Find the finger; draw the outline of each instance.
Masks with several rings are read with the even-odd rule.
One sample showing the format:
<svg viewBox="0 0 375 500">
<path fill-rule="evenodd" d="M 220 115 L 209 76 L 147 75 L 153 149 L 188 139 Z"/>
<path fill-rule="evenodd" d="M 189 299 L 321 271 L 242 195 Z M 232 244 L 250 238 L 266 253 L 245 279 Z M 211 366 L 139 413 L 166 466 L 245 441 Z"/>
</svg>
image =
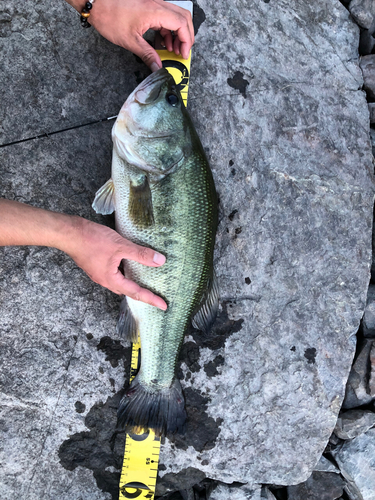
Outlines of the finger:
<svg viewBox="0 0 375 500">
<path fill-rule="evenodd" d="M 170 30 L 163 29 L 159 31 L 162 37 L 163 37 L 165 46 L 168 51 L 171 52 L 173 51 L 173 40 L 172 35 Z"/>
<path fill-rule="evenodd" d="M 165 301 L 160 297 L 156 295 L 149 290 L 143 288 L 138 285 L 132 281 L 123 277 L 123 275 L 119 272 L 116 276 L 116 293 L 125 295 L 135 300 L 143 302 L 159 308 L 163 310 L 167 310 L 167 305 Z"/>
<path fill-rule="evenodd" d="M 192 47 L 182 41 L 179 48 L 182 58 L 186 60 L 187 59 L 189 58 L 189 55 L 191 48 Z"/>
<path fill-rule="evenodd" d="M 181 43 L 178 37 L 179 36 L 176 36 L 173 42 L 173 50 L 177 56 L 178 55 L 180 54 L 180 47 Z"/>
<path fill-rule="evenodd" d="M 162 67 L 161 59 L 153 47 L 152 47 L 144 40 L 142 36 L 136 35 L 133 41 L 129 46 L 128 49 L 141 58 L 146 65 L 153 71 L 155 71 Z"/>
<path fill-rule="evenodd" d="M 120 254 L 120 258 L 135 261 L 144 265 L 151 267 L 158 267 L 164 264 L 166 260 L 165 256 L 156 251 L 149 248 L 138 245 L 127 240 L 124 244 L 123 250 Z"/>
<path fill-rule="evenodd" d="M 172 4 L 168 4 L 168 7 L 165 7 L 162 16 L 155 20 L 155 24 L 159 23 L 159 27 L 154 26 L 154 29 L 161 29 L 163 28 L 171 31 L 175 31 L 181 42 L 186 43 L 190 51 L 190 49 L 194 42 L 194 30 L 190 13 L 184 9 L 177 7 Z"/>
<path fill-rule="evenodd" d="M 194 28 L 192 18 L 192 16 L 188 10 L 170 3 L 165 3 L 164 0 L 153 0 L 155 1 L 165 9 L 173 10 L 176 14 L 185 17 L 187 22 L 187 26 L 189 31 L 192 43 L 193 45 L 195 39 L 194 34 Z M 172 29 L 173 31 L 173 28 L 169 28 Z"/>
</svg>

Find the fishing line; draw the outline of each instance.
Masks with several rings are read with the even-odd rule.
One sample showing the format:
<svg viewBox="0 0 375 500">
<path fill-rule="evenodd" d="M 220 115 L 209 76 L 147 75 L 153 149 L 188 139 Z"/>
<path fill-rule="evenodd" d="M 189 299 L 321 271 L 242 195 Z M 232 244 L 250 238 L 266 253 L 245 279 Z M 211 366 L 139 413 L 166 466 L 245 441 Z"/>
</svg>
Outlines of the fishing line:
<svg viewBox="0 0 375 500">
<path fill-rule="evenodd" d="M 116 119 L 118 115 L 116 115 L 90 122 L 78 125 L 76 125 L 66 128 L 51 132 L 48 132 L 27 138 L 3 144 L 0 145 L 0 148 L 13 145 L 22 143 L 37 139 L 46 138 L 56 134 L 92 125 L 99 123 Z"/>
</svg>

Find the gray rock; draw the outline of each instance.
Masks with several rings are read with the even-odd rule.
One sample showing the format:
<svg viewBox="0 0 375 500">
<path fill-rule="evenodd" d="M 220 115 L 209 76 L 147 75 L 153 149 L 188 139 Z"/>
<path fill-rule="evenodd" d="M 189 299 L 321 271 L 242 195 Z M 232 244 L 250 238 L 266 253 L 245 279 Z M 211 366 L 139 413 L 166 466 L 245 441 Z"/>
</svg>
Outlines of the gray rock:
<svg viewBox="0 0 375 500">
<path fill-rule="evenodd" d="M 343 224 L 344 212 L 351 220 L 358 207 L 352 196 L 348 171 L 327 175 L 328 157 L 343 159 L 345 147 L 335 154 L 321 134 L 326 125 L 331 136 L 345 117 L 324 106 L 324 116 L 334 112 L 327 122 L 323 116 L 322 99 L 329 94 L 334 101 L 348 84 L 353 90 L 349 98 L 351 120 L 361 106 L 362 130 L 368 130 L 368 112 L 364 94 L 354 91 L 360 87 L 354 67 L 343 78 L 332 94 L 320 63 L 327 65 L 333 44 L 339 50 L 351 48 L 350 54 L 340 56 L 341 61 L 355 61 L 359 33 L 348 24 L 347 13 L 341 6 L 330 5 L 328 18 L 335 25 L 335 16 L 347 27 L 322 33 L 322 24 L 293 30 L 289 27 L 295 7 L 299 17 L 318 9 L 319 2 L 287 2 L 288 21 L 275 2 L 272 11 L 278 42 L 283 48 L 274 57 L 270 48 L 272 36 L 266 40 L 267 25 L 266 14 L 271 4 L 253 3 L 251 13 L 241 4 L 241 16 L 217 4 L 200 3 L 208 18 L 200 28 L 198 41 L 203 50 L 198 54 L 197 67 L 206 68 L 191 81 L 190 95 L 201 95 L 189 103 L 201 137 L 216 136 L 216 140 L 206 144 L 220 197 L 221 212 L 216 257 L 224 313 L 242 329 L 230 336 L 220 348 L 211 350 L 215 335 L 223 330 L 217 326 L 211 339 L 204 339 L 195 331 L 186 340 L 196 347 L 199 368 L 182 362 L 183 386 L 208 398 L 206 414 L 215 420 L 220 431 L 214 443 L 194 442 L 194 430 L 200 427 L 197 419 L 186 441 L 166 439 L 161 460 L 170 463 L 167 473 L 191 466 L 204 470 L 210 477 L 218 480 L 275 484 L 290 484 L 306 480 L 322 453 L 336 422 L 354 352 L 355 334 L 363 313 L 369 278 L 372 205 L 372 187 L 364 211 L 368 216 L 361 252 L 366 252 L 365 261 L 351 251 L 352 258 L 344 257 L 348 239 L 330 217 L 335 206 L 335 220 Z M 327 51 L 317 60 L 307 57 L 315 69 L 304 69 L 300 57 L 305 51 L 301 37 L 307 33 Z M 222 22 L 229 24 L 228 37 L 237 39 L 228 54 L 219 48 Z M 204 369 L 219 354 L 226 360 L 215 376 L 208 380 Z M 203 95 L 211 93 L 213 87 L 221 89 L 221 95 L 207 112 L 202 109 Z M 372 160 L 368 136 L 366 132 L 360 141 L 367 152 L 366 168 L 371 176 Z M 351 223 L 347 233 L 358 243 L 364 236 L 355 230 L 357 223 Z M 347 123 L 339 131 L 350 131 L 350 142 L 359 130 Z M 372 182 L 366 173 L 358 191 L 364 193 Z M 252 40 L 263 41 L 267 49 L 261 57 Z M 358 272 L 353 270 L 353 258 L 361 268 L 362 281 L 358 289 Z M 292 84 L 290 80 L 306 82 L 307 77 L 315 88 Z M 349 45 L 341 39 L 348 28 L 353 38 Z M 295 72 L 293 78 L 283 68 L 290 66 Z M 319 143 L 312 156 L 311 140 Z M 229 150 L 222 138 L 232 138 Z M 220 59 L 220 71 L 211 61 Z M 319 122 L 318 130 L 305 128 Z M 238 86 L 237 94 L 227 81 Z M 358 214 L 357 222 L 363 224 L 362 214 Z M 331 247 L 322 259 L 322 249 Z M 304 441 L 303 449 L 297 446 L 299 439 Z M 347 308 L 350 302 L 354 308 L 350 314 Z M 277 467 L 270 468 L 277 455 Z M 320 195 L 318 185 L 326 187 Z M 359 99 L 354 107 L 353 94 Z M 298 231 L 290 230 L 296 223 Z M 323 41 L 330 40 L 331 48 Z M 332 79 L 337 82 L 338 72 Z"/>
<path fill-rule="evenodd" d="M 313 472 L 306 482 L 296 485 L 287 487 L 288 496 L 288 500 L 336 500 L 340 498 L 344 491 L 344 481 L 341 476 L 335 473 L 319 472 Z"/>
<path fill-rule="evenodd" d="M 331 472 L 338 473 L 340 472 L 338 468 L 329 460 L 322 455 L 314 468 L 314 472 Z"/>
<path fill-rule="evenodd" d="M 371 128 L 370 129 L 370 136 L 372 147 L 373 155 L 375 158 L 375 129 Z"/>
<path fill-rule="evenodd" d="M 370 394 L 374 399 L 375 395 L 375 342 L 373 342 L 370 353 L 370 369 L 369 386 L 369 390 Z"/>
<path fill-rule="evenodd" d="M 347 382 L 345 398 L 342 407 L 344 409 L 351 409 L 371 402 L 373 398 L 370 393 L 368 382 L 369 375 L 368 371 L 370 356 L 370 352 L 372 347 L 373 341 L 369 339 L 364 339 L 359 348 L 359 353 L 353 365 Z"/>
<path fill-rule="evenodd" d="M 99 348 L 101 340 L 110 333 L 114 339 L 119 302 L 115 295 L 95 284 L 65 255 L 57 250 L 39 247 L 19 248 L 8 247 L 0 249 L 1 359 L 0 379 L 1 463 L 0 488 L 2 499 L 15 499 L 16 493 L 34 500 L 45 498 L 111 500 L 112 481 L 118 481 L 119 473 L 106 469 L 117 464 L 112 453 L 110 439 L 114 440 L 114 430 L 106 439 L 98 433 L 100 425 L 114 429 L 116 424 L 116 410 L 101 414 L 91 432 L 87 418 L 91 419 L 97 405 L 106 401 L 122 388 L 131 350 L 111 353 Z M 110 122 L 63 133 L 47 138 L 1 149 L 2 179 L 3 195 L 38 206 L 67 213 L 76 213 L 102 223 L 105 219 L 93 213 L 89 206 L 96 189 L 108 175 L 111 155 Z M 73 434 L 78 435 L 83 432 L 89 434 L 84 450 L 87 454 L 77 467 L 72 454 L 68 470 L 61 464 L 60 447 Z M 98 488 L 97 481 L 101 482 L 104 491 Z"/>
<path fill-rule="evenodd" d="M 373 35 L 370 30 L 361 30 L 359 48 L 359 54 L 363 56 L 371 54 L 375 46 L 375 39 Z"/>
<path fill-rule="evenodd" d="M 334 456 L 343 476 L 351 485 L 352 497 L 356 500 L 362 498 L 362 500 L 373 500 L 375 488 L 375 466 L 374 462 L 375 450 L 375 429 L 372 429 L 350 441 L 345 442 L 343 446 L 334 452 Z"/>
<path fill-rule="evenodd" d="M 369 103 L 368 106 L 369 107 L 370 121 L 371 124 L 375 123 L 375 103 Z"/>
<path fill-rule="evenodd" d="M 211 493 L 207 500 L 261 500 L 261 487 L 250 488 L 246 485 L 240 486 L 233 486 L 220 483 Z"/>
<path fill-rule="evenodd" d="M 0 51 L 2 55 L 2 88 L 5 90 L 0 111 L 0 145 L 19 140 L 116 115 L 122 106 L 124 99 L 134 88 L 137 81 L 149 73 L 144 64 L 136 60 L 135 56 L 103 39 L 94 29 L 82 29 L 76 11 L 65 2 L 52 3 L 46 0 L 18 3 L 11 0 L 2 0 L 2 11 L 7 17 L 7 22 L 0 22 Z"/>
<path fill-rule="evenodd" d="M 206 477 L 205 473 L 198 469 L 189 467 L 180 471 L 176 474 L 166 473 L 163 477 L 163 481 L 157 481 L 156 488 L 156 496 L 164 495 L 169 492 L 171 492 L 191 489 L 195 485 L 201 482 Z M 160 466 L 159 464 L 159 475 L 162 470 L 167 470 L 167 467 L 163 464 Z"/>
<path fill-rule="evenodd" d="M 221 481 L 246 483 L 251 490 L 259 484 L 292 484 L 306 480 L 320 457 L 336 422 L 355 348 L 354 336 L 364 311 L 370 266 L 373 188 L 371 148 L 368 135 L 368 111 L 357 61 L 358 29 L 339 2 L 311 1 L 224 3 L 206 0 L 199 3 L 206 16 L 194 48 L 189 108 L 210 160 L 220 198 L 220 221 L 215 259 L 221 294 L 221 310 L 212 334 L 205 336 L 191 329 L 182 350 L 180 371 L 189 417 L 186 437 L 166 438 L 161 450 L 159 488 L 187 489 L 207 476 Z M 1 424 L 6 435 L 0 444 L 2 469 L 0 490 L 5 498 L 26 497 L 31 500 L 57 496 L 62 500 L 116 498 L 123 442 L 115 429 L 116 402 L 127 379 L 129 348 L 115 334 L 119 299 L 91 282 L 63 253 L 47 248 L 9 248 L 1 250 Z M 37 5 L 5 3 L 11 20 L 2 23 L 3 82 L 8 94 L 2 108 L 3 141 L 7 142 L 117 113 L 126 97 L 147 70 L 130 55 L 102 40 L 93 30 L 81 30 L 77 16 L 67 8 L 42 1 Z M 96 216 L 90 207 L 95 191 L 109 177 L 111 148 L 110 123 L 102 123 L 1 149 L 1 195 L 50 209 L 79 215 L 110 224 L 112 219 Z"/>
<path fill-rule="evenodd" d="M 364 88 L 368 94 L 370 98 L 375 98 L 375 54 L 372 54 L 364 56 L 360 59 L 360 66 L 363 74 L 364 84 Z"/>
<path fill-rule="evenodd" d="M 327 446 L 326 450 L 329 450 L 328 451 L 333 448 L 340 444 L 343 441 L 335 435 L 337 434 L 332 433 L 332 434 L 329 439 L 329 442 Z"/>
<path fill-rule="evenodd" d="M 345 440 L 352 439 L 367 431 L 369 429 L 375 425 L 375 413 L 370 411 L 362 410 L 350 410 L 340 415 L 334 430 L 335 434 L 341 439 Z"/>
<path fill-rule="evenodd" d="M 345 493 L 346 493 L 349 500 L 364 500 L 359 489 L 358 489 L 354 483 L 352 483 L 346 482 L 344 489 Z"/>
<path fill-rule="evenodd" d="M 370 28 L 374 21 L 375 15 L 375 4 L 373 0 L 352 0 L 349 5 L 349 9 L 351 14 L 359 26 L 368 29 Z"/>
<path fill-rule="evenodd" d="M 263 485 L 261 492 L 261 499 L 268 500 L 276 500 L 276 498 L 272 492 L 270 491 L 268 487 L 264 486 Z"/>
</svg>

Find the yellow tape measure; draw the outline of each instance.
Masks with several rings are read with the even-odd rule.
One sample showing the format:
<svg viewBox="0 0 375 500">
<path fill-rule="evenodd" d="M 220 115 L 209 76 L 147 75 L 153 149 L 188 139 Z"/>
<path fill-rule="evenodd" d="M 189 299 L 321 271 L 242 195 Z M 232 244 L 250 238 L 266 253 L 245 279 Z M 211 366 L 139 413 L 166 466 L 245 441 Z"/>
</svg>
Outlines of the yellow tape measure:
<svg viewBox="0 0 375 500">
<path fill-rule="evenodd" d="M 120 485 L 119 500 L 128 499 L 154 499 L 159 457 L 160 445 L 160 438 L 156 436 L 152 430 L 141 430 L 140 433 L 127 433 L 126 438 L 123 465 L 120 480 Z M 140 358 L 140 338 L 138 338 L 138 342 L 132 345 L 131 370 L 130 383 L 138 373 Z"/>
<path fill-rule="evenodd" d="M 160 437 L 156 436 L 153 430 L 149 429 L 146 431 L 143 429 L 138 432 L 130 433 L 126 433 L 126 438 L 123 465 L 120 478 L 119 493 L 119 500 L 132 499 L 154 499 L 159 458 L 160 446 Z M 188 90 L 190 73 L 191 51 L 187 60 L 182 59 L 182 57 L 168 51 L 160 46 L 160 40 L 156 39 L 155 46 L 163 65 L 173 77 L 182 96 L 185 106 L 187 105 Z M 130 382 L 134 379 L 139 369 L 141 349 L 140 338 L 138 338 L 138 342 L 132 345 L 131 367 Z M 185 8 L 192 13 L 192 2 L 182 1 L 184 2 L 170 2 Z"/>
<path fill-rule="evenodd" d="M 178 56 L 174 53 L 169 52 L 165 49 L 158 49 L 157 52 L 161 59 L 163 66 L 173 77 L 176 83 L 176 85 L 181 94 L 184 103 L 187 107 L 188 90 L 190 74 L 191 51 L 187 60 L 183 59 L 182 56 Z"/>
</svg>

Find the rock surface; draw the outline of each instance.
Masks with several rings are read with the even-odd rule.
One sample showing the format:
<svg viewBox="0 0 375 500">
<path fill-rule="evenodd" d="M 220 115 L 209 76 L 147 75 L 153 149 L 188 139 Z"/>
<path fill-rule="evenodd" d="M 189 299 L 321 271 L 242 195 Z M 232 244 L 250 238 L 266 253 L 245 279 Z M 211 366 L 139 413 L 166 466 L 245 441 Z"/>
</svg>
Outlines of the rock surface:
<svg viewBox="0 0 375 500">
<path fill-rule="evenodd" d="M 372 0 L 352 0 L 349 5 L 349 9 L 351 14 L 358 25 L 364 28 L 369 29 L 373 25 L 375 18 L 375 2 Z"/>
<path fill-rule="evenodd" d="M 370 430 L 354 439 L 345 443 L 334 455 L 342 473 L 346 480 L 353 485 L 352 491 L 355 493 L 358 490 L 363 500 L 373 500 L 375 488 L 375 466 L 374 462 L 375 452 L 375 428 Z"/>
<path fill-rule="evenodd" d="M 321 472 L 331 472 L 338 473 L 340 472 L 338 468 L 329 460 L 322 455 L 314 468 L 314 471 Z"/>
<path fill-rule="evenodd" d="M 370 123 L 373 124 L 375 123 L 375 103 L 369 103 L 369 109 L 370 119 Z"/>
<path fill-rule="evenodd" d="M 373 397 L 370 392 L 368 376 L 368 371 L 370 360 L 370 354 L 373 343 L 373 340 L 368 339 L 364 339 L 360 344 L 358 348 L 358 354 L 350 372 L 347 384 L 345 398 L 342 407 L 345 409 L 349 409 L 370 403 L 372 401 Z"/>
<path fill-rule="evenodd" d="M 0 145 L 19 140 L 116 115 L 122 106 L 124 99 L 134 88 L 137 78 L 142 79 L 148 74 L 147 68 L 132 55 L 102 38 L 94 29 L 82 29 L 76 12 L 65 2 L 55 2 L 26 0 L 21 3 L 10 0 L 3 0 L 2 11 L 7 20 L 0 23 L 0 41 L 2 85 L 5 90 L 0 111 Z"/>
<path fill-rule="evenodd" d="M 371 54 L 375 46 L 375 39 L 371 31 L 367 30 L 361 30 L 360 40 L 359 47 L 359 52 L 362 56 Z"/>
<path fill-rule="evenodd" d="M 375 425 L 375 413 L 370 411 L 362 410 L 349 410 L 339 416 L 337 423 L 334 430 L 335 434 L 341 439 L 345 440 L 352 439 L 356 437 L 365 432 Z"/>
<path fill-rule="evenodd" d="M 261 488 L 250 488 L 245 485 L 243 486 L 234 486 L 222 484 L 219 484 L 212 492 L 208 498 L 211 500 L 229 500 L 227 499 L 236 500 L 261 500 Z"/>
<path fill-rule="evenodd" d="M 340 498 L 344 491 L 344 481 L 342 477 L 335 473 L 319 472 L 313 472 L 306 482 L 293 486 L 288 486 L 287 490 L 288 492 L 288 500 L 336 500 Z"/>
<path fill-rule="evenodd" d="M 189 108 L 210 159 L 220 199 L 220 221 L 215 259 L 221 294 L 221 311 L 212 332 L 205 337 L 191 329 L 181 352 L 180 377 L 185 390 L 189 422 L 185 438 L 166 439 L 161 451 L 159 489 L 165 492 L 194 485 L 207 476 L 228 483 L 239 481 L 258 492 L 260 483 L 292 485 L 308 479 L 336 423 L 355 347 L 354 339 L 365 304 L 370 265 L 373 190 L 371 148 L 368 136 L 368 111 L 357 61 L 358 30 L 339 1 L 233 2 L 229 5 L 206 0 L 199 2 L 206 18 L 199 30 L 193 56 Z M 38 248 L 7 248 L 0 251 L 2 321 L 0 327 L 1 426 L 5 436 L 0 443 L 1 490 L 5 498 L 23 497 L 36 500 L 58 496 L 62 500 L 115 500 L 124 438 L 115 431 L 115 409 L 128 373 L 129 347 L 115 335 L 119 299 L 91 282 L 61 251 Z M 77 16 L 66 6 L 28 0 L 21 5 L 5 2 L 6 21 L 2 23 L 2 73 L 7 91 L 2 112 L 2 144 L 116 114 L 128 94 L 148 70 L 131 55 L 100 38 L 93 30 L 81 30 Z M 1 149 L 1 195 L 53 210 L 76 214 L 111 225 L 111 219 L 96 216 L 90 207 L 96 189 L 109 178 L 111 147 L 109 121 Z"/>
<path fill-rule="evenodd" d="M 375 99 L 375 54 L 371 54 L 365 56 L 361 58 L 360 65 L 363 74 L 364 84 L 364 88 L 368 94 L 371 99 Z"/>
<path fill-rule="evenodd" d="M 370 352 L 370 358 L 369 356 L 370 366 L 369 387 L 369 391 L 372 398 L 375 398 L 375 342 L 373 342 Z"/>
<path fill-rule="evenodd" d="M 368 338 L 375 338 L 375 285 L 370 285 L 368 290 L 366 306 L 364 314 L 362 323 L 363 327 L 363 335 Z"/>
</svg>

